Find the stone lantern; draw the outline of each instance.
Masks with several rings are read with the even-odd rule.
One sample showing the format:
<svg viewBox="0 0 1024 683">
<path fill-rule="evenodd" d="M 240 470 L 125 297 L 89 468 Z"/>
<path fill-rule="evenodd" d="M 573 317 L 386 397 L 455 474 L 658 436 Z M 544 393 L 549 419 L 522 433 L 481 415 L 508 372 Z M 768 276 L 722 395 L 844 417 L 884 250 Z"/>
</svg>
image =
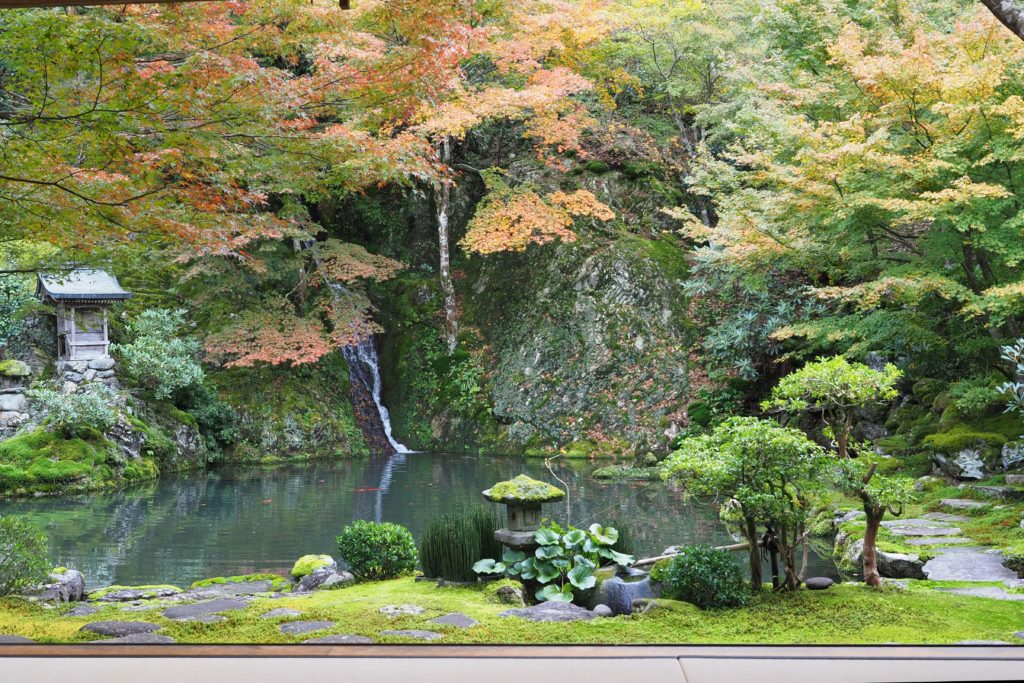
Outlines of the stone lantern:
<svg viewBox="0 0 1024 683">
<path fill-rule="evenodd" d="M 561 500 L 565 496 L 565 492 L 547 483 L 530 478 L 525 475 L 520 475 L 511 480 L 497 483 L 482 493 L 486 500 L 506 505 L 506 528 L 498 529 L 495 533 L 495 539 L 504 545 L 513 549 L 521 550 L 536 547 L 532 533 L 539 528 L 541 520 L 541 507 L 543 503 Z"/>
</svg>

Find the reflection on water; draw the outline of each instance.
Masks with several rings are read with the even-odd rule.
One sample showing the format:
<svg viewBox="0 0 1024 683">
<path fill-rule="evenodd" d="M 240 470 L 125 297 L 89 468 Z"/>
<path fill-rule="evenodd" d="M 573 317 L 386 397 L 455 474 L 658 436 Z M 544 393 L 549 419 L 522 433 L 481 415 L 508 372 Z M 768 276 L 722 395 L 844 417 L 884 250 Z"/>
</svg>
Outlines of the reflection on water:
<svg viewBox="0 0 1024 683">
<path fill-rule="evenodd" d="M 480 492 L 494 483 L 522 473 L 554 483 L 542 460 L 418 453 L 377 458 L 286 466 L 274 469 L 231 468 L 163 477 L 146 485 L 109 494 L 0 502 L 0 514 L 21 514 L 47 531 L 53 563 L 82 569 L 90 587 L 114 584 L 188 583 L 201 578 L 257 572 L 287 573 L 297 556 L 312 553 L 336 554 L 335 537 L 350 520 L 361 519 L 396 522 L 409 527 L 418 538 L 427 519 L 442 512 L 484 503 Z M 699 542 L 721 544 L 733 542 L 720 521 L 715 505 L 685 503 L 681 492 L 660 482 L 599 482 L 588 477 L 595 464 L 563 461 L 554 464 L 556 475 L 569 486 L 566 501 L 545 506 L 546 515 L 562 523 L 567 520 L 577 526 L 621 520 L 629 524 L 641 555 L 659 554 L 666 546 Z M 830 561 L 812 556 L 810 575 L 835 575 Z"/>
</svg>

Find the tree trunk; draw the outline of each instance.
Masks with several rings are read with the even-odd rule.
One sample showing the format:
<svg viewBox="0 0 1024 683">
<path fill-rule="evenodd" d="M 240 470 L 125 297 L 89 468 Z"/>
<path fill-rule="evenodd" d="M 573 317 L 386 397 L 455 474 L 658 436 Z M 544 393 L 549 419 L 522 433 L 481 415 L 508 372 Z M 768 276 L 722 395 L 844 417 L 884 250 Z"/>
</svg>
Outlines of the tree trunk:
<svg viewBox="0 0 1024 683">
<path fill-rule="evenodd" d="M 867 584 L 876 587 L 881 587 L 882 583 L 877 567 L 877 537 L 880 525 L 884 515 L 884 508 L 865 503 L 864 508 L 866 515 L 866 528 L 864 537 L 863 560 L 864 579 Z"/>
<path fill-rule="evenodd" d="M 1005 26 L 1019 38 L 1024 40 L 1024 4 L 1016 0 L 981 0 L 981 3 L 988 8 L 993 15 Z"/>
<path fill-rule="evenodd" d="M 750 587 L 752 592 L 760 593 L 763 584 L 762 577 L 762 568 L 756 523 L 754 519 L 747 517 L 745 520 L 745 535 L 749 545 L 748 549 L 748 553 L 750 573 Z"/>
<path fill-rule="evenodd" d="M 449 184 L 443 181 L 438 185 L 435 197 L 436 202 L 437 214 L 439 258 L 439 272 L 444 300 L 445 322 L 444 328 L 446 345 L 449 356 L 453 353 L 457 344 L 458 320 L 454 286 L 452 281 L 450 269 L 449 227 L 451 188 Z M 441 144 L 441 159 L 446 165 L 450 163 L 451 154 L 450 139 L 446 137 Z"/>
</svg>

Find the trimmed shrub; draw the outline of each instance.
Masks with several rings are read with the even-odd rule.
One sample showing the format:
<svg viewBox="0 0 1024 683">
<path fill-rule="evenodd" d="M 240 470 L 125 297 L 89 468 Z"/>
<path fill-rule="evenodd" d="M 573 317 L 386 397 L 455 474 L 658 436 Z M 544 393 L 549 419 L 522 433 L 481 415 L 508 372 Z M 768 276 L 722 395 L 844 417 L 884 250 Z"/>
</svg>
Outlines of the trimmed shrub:
<svg viewBox="0 0 1024 683">
<path fill-rule="evenodd" d="M 662 582 L 662 593 L 664 597 L 685 601 L 704 609 L 718 609 L 743 606 L 749 597 L 747 583 L 743 571 L 733 559 L 728 551 L 718 550 L 710 546 L 698 545 L 683 549 L 658 572 Z"/>
<path fill-rule="evenodd" d="M 339 550 L 354 576 L 361 581 L 384 580 L 410 574 L 415 570 L 417 562 L 417 551 L 415 541 L 407 528 L 393 523 L 382 523 L 359 520 L 345 527 L 337 540 Z"/>
<path fill-rule="evenodd" d="M 102 384 L 84 384 L 77 392 L 67 394 L 47 388 L 34 389 L 28 392 L 29 397 L 45 411 L 47 423 L 51 428 L 69 438 L 95 431 L 104 432 L 113 427 L 117 420 L 116 393 Z"/>
<path fill-rule="evenodd" d="M 47 557 L 47 544 L 45 536 L 32 525 L 17 518 L 9 516 L 0 518 L 0 596 L 12 594 L 32 585 L 42 583 L 47 579 L 49 564 Z"/>
<path fill-rule="evenodd" d="M 477 507 L 467 512 L 441 515 L 428 520 L 420 545 L 420 561 L 426 577 L 462 582 L 476 582 L 477 575 L 472 566 L 481 556 L 501 555 L 501 546 L 494 539 L 494 531 L 501 525 L 497 515 L 493 510 Z"/>
</svg>

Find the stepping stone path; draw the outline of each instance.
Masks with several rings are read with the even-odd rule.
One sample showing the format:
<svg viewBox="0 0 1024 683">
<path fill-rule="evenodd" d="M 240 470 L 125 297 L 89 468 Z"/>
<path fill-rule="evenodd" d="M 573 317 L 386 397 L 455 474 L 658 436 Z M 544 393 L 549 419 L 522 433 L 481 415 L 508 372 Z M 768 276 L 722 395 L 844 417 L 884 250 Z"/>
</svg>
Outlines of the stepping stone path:
<svg viewBox="0 0 1024 683">
<path fill-rule="evenodd" d="M 929 513 L 918 519 L 898 519 L 881 522 L 892 534 L 906 538 L 907 545 L 927 546 L 934 555 L 922 568 L 925 577 L 930 580 L 976 581 L 981 582 L 1017 580 L 1017 574 L 1003 565 L 1001 554 L 988 548 L 973 545 L 971 540 L 963 537 L 961 529 L 952 524 L 970 519 L 959 515 L 943 513 Z M 1007 600 L 1024 600 L 1024 595 L 1007 594 L 1002 588 L 979 587 L 978 588 L 946 589 L 952 593 Z M 968 509 L 986 506 L 976 501 L 956 499 L 946 499 L 941 502 L 948 507 Z"/>
<path fill-rule="evenodd" d="M 365 636 L 341 634 L 337 634 L 311 639 L 303 641 L 303 644 L 372 644 L 373 640 Z"/>
<path fill-rule="evenodd" d="M 0 634 L 0 645 L 5 644 L 28 644 L 35 643 L 35 641 L 21 636 L 10 634 Z"/>
<path fill-rule="evenodd" d="M 402 637 L 420 640 L 435 640 L 443 638 L 442 634 L 431 631 L 411 629 L 412 630 L 386 630 L 381 632 L 381 635 Z"/>
<path fill-rule="evenodd" d="M 379 609 L 379 613 L 392 617 L 417 615 L 422 614 L 426 611 L 425 608 L 416 605 L 407 604 L 403 605 L 387 605 Z"/>
<path fill-rule="evenodd" d="M 980 509 L 988 506 L 988 503 L 965 499 L 942 499 L 941 502 L 942 506 L 954 509 Z"/>
<path fill-rule="evenodd" d="M 99 611 L 99 608 L 91 605 L 82 604 L 74 607 L 65 614 L 65 616 L 76 617 L 87 616 Z"/>
<path fill-rule="evenodd" d="M 428 623 L 453 626 L 460 628 L 470 628 L 477 625 L 478 621 L 466 615 L 459 613 L 452 613 L 429 620 Z"/>
<path fill-rule="evenodd" d="M 302 612 L 298 610 L 287 608 L 276 608 L 260 615 L 260 617 L 265 619 L 300 616 Z"/>
<path fill-rule="evenodd" d="M 176 588 L 162 588 L 158 589 L 123 589 L 107 593 L 95 601 L 102 602 L 131 602 L 143 599 L 148 599 L 168 597 L 180 594 L 182 591 Z"/>
<path fill-rule="evenodd" d="M 225 620 L 223 618 L 212 620 L 207 618 L 220 612 L 236 610 L 243 610 L 249 605 L 245 601 L 227 598 L 186 605 L 181 605 L 167 608 L 163 613 L 164 617 L 172 620 L 183 621 L 187 620 L 208 623 Z"/>
<path fill-rule="evenodd" d="M 289 635 L 297 635 L 330 628 L 334 626 L 336 622 L 330 621 L 297 621 L 283 624 L 279 626 L 279 631 L 284 634 Z"/>
<path fill-rule="evenodd" d="M 102 640 L 90 641 L 90 644 L 174 644 L 176 641 L 171 637 L 164 635 L 152 633 L 135 633 L 127 636 Z"/>
<path fill-rule="evenodd" d="M 951 547 L 935 551 L 939 553 L 924 565 L 924 571 L 927 577 L 932 580 L 987 581 L 1000 581 L 1017 578 L 1016 573 L 1005 567 L 1002 562 L 1002 554 L 981 547 Z"/>
<path fill-rule="evenodd" d="M 565 622 L 594 619 L 596 615 L 591 611 L 572 603 L 558 602 L 545 602 L 529 607 L 506 610 L 498 615 L 502 617 L 517 617 L 537 622 Z"/>
<path fill-rule="evenodd" d="M 138 605 L 130 605 L 120 608 L 122 612 L 137 612 L 150 611 L 158 609 L 162 607 L 161 605 L 149 604 L 142 604 Z"/>
<path fill-rule="evenodd" d="M 81 627 L 80 631 L 87 631 L 103 635 L 121 637 L 135 634 L 150 633 L 161 628 L 159 625 L 147 622 L 137 621 L 101 621 L 89 623 Z"/>
<path fill-rule="evenodd" d="M 245 581 L 229 582 L 189 589 L 180 594 L 181 599 L 203 600 L 251 596 L 256 594 L 269 592 L 274 590 L 272 582 L 268 580 L 259 580 L 257 581 Z"/>
<path fill-rule="evenodd" d="M 1001 600 L 1018 601 L 1024 601 L 1024 594 L 1018 593 L 1007 593 L 1004 589 L 997 587 L 980 587 L 976 588 L 943 588 L 937 589 L 943 592 Z"/>
</svg>

